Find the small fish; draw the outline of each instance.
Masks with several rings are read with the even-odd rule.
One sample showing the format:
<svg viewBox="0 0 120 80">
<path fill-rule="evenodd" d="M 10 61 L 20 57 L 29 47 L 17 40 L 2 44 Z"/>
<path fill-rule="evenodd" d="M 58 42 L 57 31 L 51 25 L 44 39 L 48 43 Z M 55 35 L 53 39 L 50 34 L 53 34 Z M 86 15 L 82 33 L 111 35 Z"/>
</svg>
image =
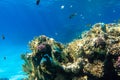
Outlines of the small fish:
<svg viewBox="0 0 120 80">
<path fill-rule="evenodd" d="M 39 5 L 40 1 L 41 0 L 36 0 L 36 5 Z"/>
<path fill-rule="evenodd" d="M 5 36 L 3 35 L 1 37 L 3 41 L 5 38 Z"/>
<path fill-rule="evenodd" d="M 6 57 L 3 57 L 4 60 L 6 60 Z"/>
<path fill-rule="evenodd" d="M 77 13 L 72 13 L 69 17 L 69 19 L 71 19 L 77 15 Z"/>
<path fill-rule="evenodd" d="M 90 24 L 86 24 L 87 27 L 91 27 L 93 25 Z"/>
</svg>

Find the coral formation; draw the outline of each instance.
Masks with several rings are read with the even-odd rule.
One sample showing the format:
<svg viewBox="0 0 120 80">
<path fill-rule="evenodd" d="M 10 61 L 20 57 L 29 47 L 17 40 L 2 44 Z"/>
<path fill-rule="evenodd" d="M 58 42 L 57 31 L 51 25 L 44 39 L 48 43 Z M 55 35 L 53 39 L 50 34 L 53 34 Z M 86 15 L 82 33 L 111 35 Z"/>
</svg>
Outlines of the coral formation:
<svg viewBox="0 0 120 80">
<path fill-rule="evenodd" d="M 23 65 L 23 71 L 27 73 L 28 77 L 23 80 L 120 80 L 120 24 L 110 23 L 111 24 L 98 23 L 94 25 L 93 25 L 91 29 L 89 31 L 85 32 L 81 35 L 83 37 L 79 39 L 75 39 L 71 42 L 65 45 L 59 42 L 57 42 L 52 38 L 47 37 L 44 35 L 42 35 L 33 39 L 33 40 L 29 42 L 30 50 L 31 48 L 31 53 L 23 54 L 22 53 L 21 57 L 25 62 Z"/>
</svg>

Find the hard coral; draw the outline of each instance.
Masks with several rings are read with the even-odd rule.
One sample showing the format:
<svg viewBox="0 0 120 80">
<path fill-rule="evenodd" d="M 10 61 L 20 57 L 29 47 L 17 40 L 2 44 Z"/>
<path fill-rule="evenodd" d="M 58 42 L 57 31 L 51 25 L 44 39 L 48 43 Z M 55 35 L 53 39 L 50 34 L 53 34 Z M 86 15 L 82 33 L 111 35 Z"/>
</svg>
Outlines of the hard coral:
<svg viewBox="0 0 120 80">
<path fill-rule="evenodd" d="M 106 45 L 106 43 L 104 39 L 101 38 L 103 37 L 98 37 L 95 41 L 95 45 L 94 43 L 95 48 L 99 48 L 98 47 L 102 49 L 105 49 Z"/>
<path fill-rule="evenodd" d="M 94 63 L 93 64 L 89 64 L 85 65 L 84 70 L 85 73 L 88 74 L 93 74 L 91 75 L 96 76 L 100 78 L 101 76 L 102 78 L 104 74 L 103 70 L 104 72 L 104 67 L 103 69 L 104 65 L 103 67 L 103 62 L 99 61 L 94 61 Z"/>
<path fill-rule="evenodd" d="M 25 62 L 23 65 L 23 70 L 28 74 L 28 78 L 25 79 L 28 80 L 120 80 L 120 24 L 112 24 L 114 23 L 107 24 L 101 23 L 97 23 L 88 31 L 83 33 L 83 35 L 81 39 L 75 39 L 71 42 L 66 45 L 61 44 L 63 43 L 57 42 L 52 38 L 50 38 L 44 35 L 42 35 L 33 39 L 29 44 L 31 51 L 32 51 L 31 54 L 24 54 L 23 53 L 22 58 Z"/>
</svg>

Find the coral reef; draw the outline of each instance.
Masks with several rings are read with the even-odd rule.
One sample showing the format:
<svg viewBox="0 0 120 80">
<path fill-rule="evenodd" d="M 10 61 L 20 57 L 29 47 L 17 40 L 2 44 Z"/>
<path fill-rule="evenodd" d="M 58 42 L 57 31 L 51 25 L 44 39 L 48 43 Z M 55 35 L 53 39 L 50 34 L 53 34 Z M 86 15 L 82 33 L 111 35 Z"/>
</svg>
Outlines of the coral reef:
<svg viewBox="0 0 120 80">
<path fill-rule="evenodd" d="M 81 35 L 83 37 L 79 39 L 75 39 L 71 42 L 67 44 L 63 44 L 54 40 L 53 38 L 50 38 L 44 35 L 42 35 L 33 39 L 33 40 L 29 42 L 30 50 L 31 48 L 31 53 L 23 54 L 22 53 L 21 57 L 25 62 L 23 65 L 23 70 L 26 74 L 27 72 L 28 77 L 23 80 L 120 80 L 120 24 L 112 23 L 108 24 L 100 23 L 96 23 L 96 24 L 92 26 L 92 27 L 89 31 L 85 32 Z"/>
</svg>

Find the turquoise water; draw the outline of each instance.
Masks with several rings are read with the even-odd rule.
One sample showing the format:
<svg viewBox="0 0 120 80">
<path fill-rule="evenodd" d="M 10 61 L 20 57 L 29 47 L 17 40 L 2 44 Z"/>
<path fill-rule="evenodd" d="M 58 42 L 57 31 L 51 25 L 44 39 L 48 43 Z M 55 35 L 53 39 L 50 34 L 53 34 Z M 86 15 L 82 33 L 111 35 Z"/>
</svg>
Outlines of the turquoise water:
<svg viewBox="0 0 120 80">
<path fill-rule="evenodd" d="M 63 43 L 67 43 L 74 39 L 75 38 L 77 38 L 80 33 L 85 30 L 87 30 L 92 27 L 87 25 L 92 25 L 98 22 L 102 22 L 107 23 L 117 22 L 120 18 L 120 0 L 41 0 L 40 4 L 36 6 L 36 0 L 0 0 L 0 50 L 0 79 L 4 78 L 8 78 L 11 80 L 19 80 L 25 76 L 25 73 L 22 72 L 22 67 L 23 61 L 19 58 L 22 53 L 30 52 L 28 48 L 28 42 L 33 39 L 34 36 L 38 36 L 43 34 L 54 39 Z M 6 39 L 2 39 L 2 35 L 4 35 Z"/>
</svg>

